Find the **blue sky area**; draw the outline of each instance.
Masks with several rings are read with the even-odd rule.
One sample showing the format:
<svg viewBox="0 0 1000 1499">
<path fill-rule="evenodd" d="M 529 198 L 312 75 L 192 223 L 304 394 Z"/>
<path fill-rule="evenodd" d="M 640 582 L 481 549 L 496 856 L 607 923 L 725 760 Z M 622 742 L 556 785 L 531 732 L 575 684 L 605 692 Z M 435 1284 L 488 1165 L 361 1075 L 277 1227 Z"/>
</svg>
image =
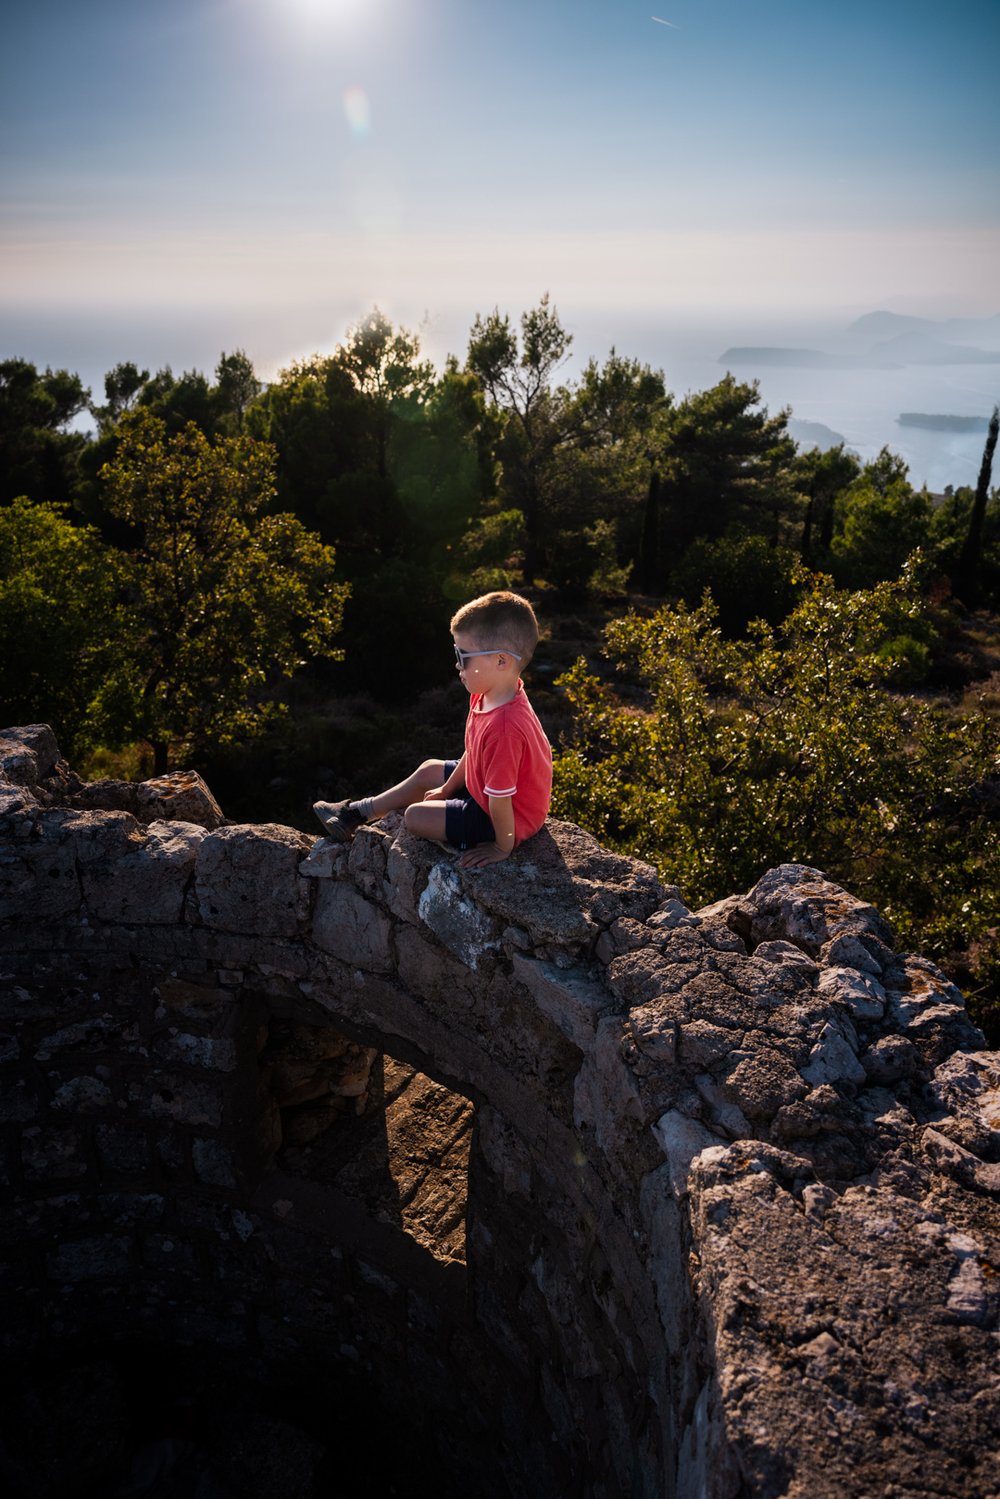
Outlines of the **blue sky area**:
<svg viewBox="0 0 1000 1499">
<path fill-rule="evenodd" d="M 0 73 L 0 351 L 93 371 L 123 358 L 210 368 L 223 347 L 244 346 L 266 374 L 299 354 L 330 348 L 373 303 L 423 334 L 429 353 L 462 352 L 471 318 L 497 304 L 516 314 L 547 289 L 585 352 L 606 353 L 609 333 L 629 353 L 627 329 L 678 318 L 844 316 L 882 306 L 933 314 L 1000 312 L 999 0 L 838 0 L 654 0 L 646 5 L 596 0 L 35 0 L 4 11 Z"/>
</svg>

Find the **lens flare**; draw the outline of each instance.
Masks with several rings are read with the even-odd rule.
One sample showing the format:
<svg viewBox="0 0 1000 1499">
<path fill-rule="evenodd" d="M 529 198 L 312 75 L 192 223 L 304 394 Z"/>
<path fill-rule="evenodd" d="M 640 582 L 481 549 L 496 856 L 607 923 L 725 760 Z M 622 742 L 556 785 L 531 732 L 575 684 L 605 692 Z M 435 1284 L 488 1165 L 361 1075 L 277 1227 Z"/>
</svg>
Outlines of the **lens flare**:
<svg viewBox="0 0 1000 1499">
<path fill-rule="evenodd" d="M 343 97 L 343 109 L 350 128 L 355 135 L 364 136 L 369 133 L 371 122 L 370 104 L 366 92 L 359 86 L 353 86 L 345 90 Z"/>
</svg>

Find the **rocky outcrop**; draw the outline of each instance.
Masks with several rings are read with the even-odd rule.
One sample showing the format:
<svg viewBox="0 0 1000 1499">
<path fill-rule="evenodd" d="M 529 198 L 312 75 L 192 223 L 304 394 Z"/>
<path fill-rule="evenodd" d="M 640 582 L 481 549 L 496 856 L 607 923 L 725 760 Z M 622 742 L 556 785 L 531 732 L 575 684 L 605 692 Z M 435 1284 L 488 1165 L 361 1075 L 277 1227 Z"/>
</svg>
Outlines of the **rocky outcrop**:
<svg viewBox="0 0 1000 1499">
<path fill-rule="evenodd" d="M 85 787 L 61 764 L 50 730 L 8 730 L 0 743 L 0 905 L 4 974 L 0 1126 L 7 1229 L 5 1347 L 19 1359 L 55 1328 L 227 1347 L 245 1363 L 297 1356 L 364 1370 L 391 1404 L 424 1406 L 455 1471 L 475 1472 L 478 1492 L 525 1496 L 991 1495 L 1000 1401 L 996 1372 L 1000 1231 L 1000 1058 L 986 1051 L 958 992 L 930 962 L 897 952 L 880 915 L 814 870 L 793 864 L 768 872 L 751 891 L 695 912 L 646 865 L 611 854 L 574 826 L 554 821 L 503 865 L 470 872 L 390 822 L 362 830 L 348 850 L 280 826 L 228 826 L 206 787 L 193 780 Z M 283 1174 L 280 1149 L 290 1107 L 363 1105 L 382 1052 L 410 1064 L 474 1105 L 464 1265 L 361 1213 L 332 1188 Z"/>
</svg>

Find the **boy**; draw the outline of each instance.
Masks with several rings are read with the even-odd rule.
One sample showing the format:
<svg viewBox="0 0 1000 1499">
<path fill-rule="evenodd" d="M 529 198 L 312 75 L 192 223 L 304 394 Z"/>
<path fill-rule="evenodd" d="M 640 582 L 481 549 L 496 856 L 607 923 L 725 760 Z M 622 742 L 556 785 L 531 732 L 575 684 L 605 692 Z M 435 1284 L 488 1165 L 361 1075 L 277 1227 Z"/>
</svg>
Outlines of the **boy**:
<svg viewBox="0 0 1000 1499">
<path fill-rule="evenodd" d="M 423 838 L 448 842 L 460 850 L 459 866 L 473 868 L 501 861 L 543 825 L 551 798 L 552 750 L 525 693 L 520 673 L 530 660 L 538 641 L 538 624 L 530 603 L 515 593 L 491 592 L 464 605 L 451 619 L 457 671 L 470 697 L 463 757 L 457 761 L 426 760 L 402 783 L 376 796 L 338 803 L 316 802 L 313 809 L 329 837 L 347 843 L 365 821 L 378 819 L 393 810 L 403 809 L 407 830 Z"/>
</svg>

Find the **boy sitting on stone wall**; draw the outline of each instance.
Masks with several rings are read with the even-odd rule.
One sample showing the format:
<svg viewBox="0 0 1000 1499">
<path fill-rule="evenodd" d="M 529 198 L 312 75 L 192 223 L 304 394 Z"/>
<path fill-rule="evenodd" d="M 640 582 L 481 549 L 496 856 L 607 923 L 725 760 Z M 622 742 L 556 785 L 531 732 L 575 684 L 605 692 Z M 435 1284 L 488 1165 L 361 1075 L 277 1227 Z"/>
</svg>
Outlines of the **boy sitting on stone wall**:
<svg viewBox="0 0 1000 1499">
<path fill-rule="evenodd" d="M 538 641 L 538 624 L 530 602 L 513 592 L 491 592 L 464 605 L 450 620 L 458 674 L 470 697 L 463 756 L 457 761 L 426 760 L 403 782 L 377 795 L 338 803 L 316 802 L 313 809 L 329 837 L 347 843 L 362 824 L 403 808 L 405 827 L 418 836 L 448 843 L 460 850 L 459 866 L 477 867 L 501 861 L 543 825 L 551 800 L 552 750 L 525 692 L 520 674 L 530 661 Z"/>
</svg>

